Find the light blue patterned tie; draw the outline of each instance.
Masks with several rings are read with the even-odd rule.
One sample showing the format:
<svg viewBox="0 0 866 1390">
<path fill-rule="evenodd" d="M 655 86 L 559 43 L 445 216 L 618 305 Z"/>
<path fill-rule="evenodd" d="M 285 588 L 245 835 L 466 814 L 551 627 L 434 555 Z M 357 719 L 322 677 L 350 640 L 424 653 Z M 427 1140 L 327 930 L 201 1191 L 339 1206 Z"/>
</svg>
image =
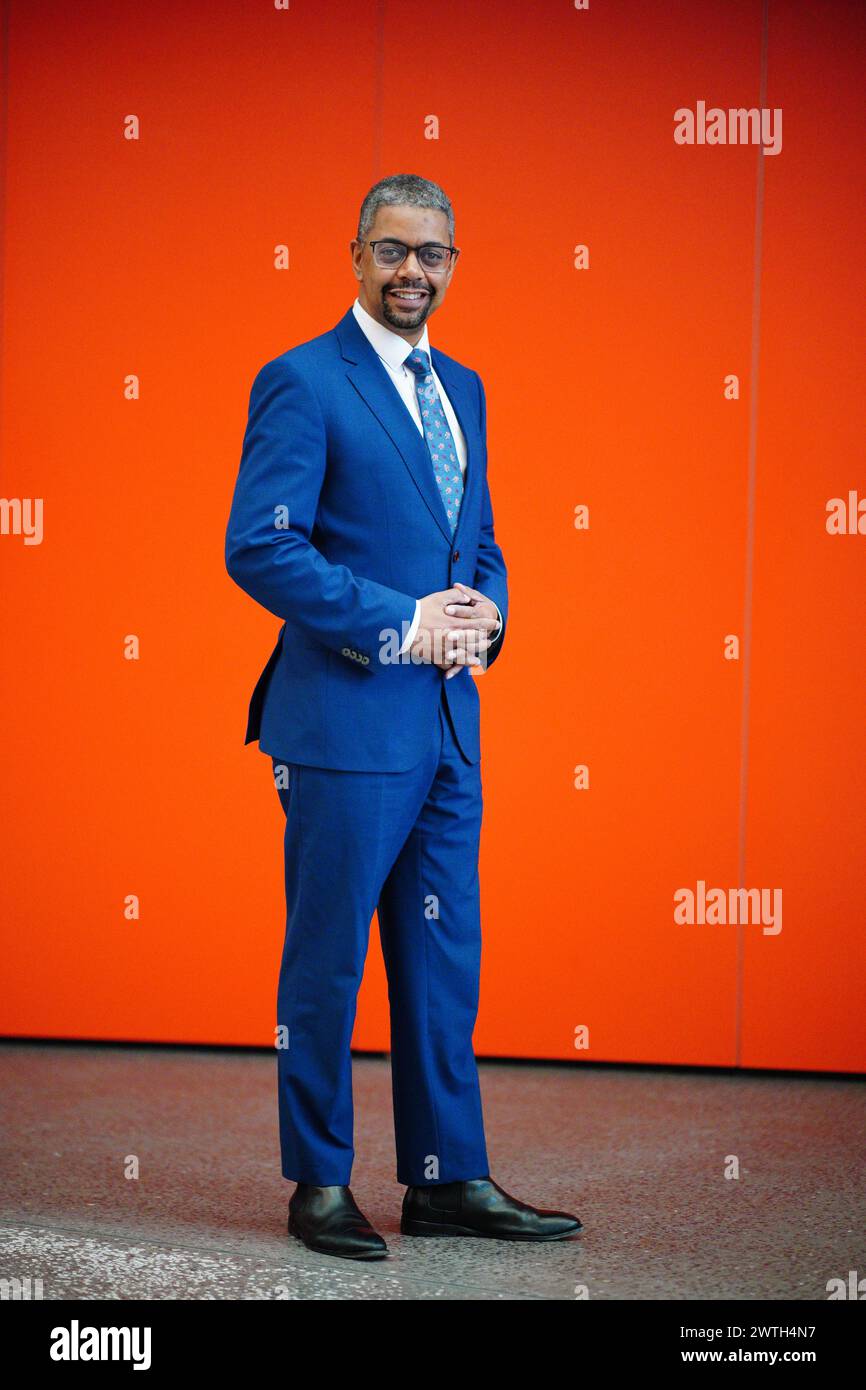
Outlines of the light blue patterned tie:
<svg viewBox="0 0 866 1390">
<path fill-rule="evenodd" d="M 404 364 L 416 376 L 416 389 L 424 434 L 434 468 L 437 484 L 453 533 L 456 527 L 464 489 L 461 471 L 455 443 L 448 424 L 431 369 L 429 355 L 416 347 L 404 360 Z"/>
</svg>

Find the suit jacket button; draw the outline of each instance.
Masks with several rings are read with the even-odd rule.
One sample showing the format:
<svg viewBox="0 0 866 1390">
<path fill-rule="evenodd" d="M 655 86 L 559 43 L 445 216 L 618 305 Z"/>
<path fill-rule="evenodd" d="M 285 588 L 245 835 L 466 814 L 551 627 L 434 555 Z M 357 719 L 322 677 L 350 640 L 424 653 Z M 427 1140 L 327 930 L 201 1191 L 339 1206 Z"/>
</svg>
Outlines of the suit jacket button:
<svg viewBox="0 0 866 1390">
<path fill-rule="evenodd" d="M 453 558 L 454 562 L 459 561 L 460 557 L 460 552 L 458 550 L 454 552 Z"/>
</svg>

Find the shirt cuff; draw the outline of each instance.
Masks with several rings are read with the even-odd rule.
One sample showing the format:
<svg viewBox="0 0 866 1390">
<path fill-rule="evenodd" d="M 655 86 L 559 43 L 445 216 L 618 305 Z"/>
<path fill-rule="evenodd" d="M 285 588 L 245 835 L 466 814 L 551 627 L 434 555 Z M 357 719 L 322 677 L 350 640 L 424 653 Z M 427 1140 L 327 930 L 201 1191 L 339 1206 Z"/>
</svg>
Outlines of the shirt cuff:
<svg viewBox="0 0 866 1390">
<path fill-rule="evenodd" d="M 421 612 L 421 604 L 420 600 L 416 600 L 416 604 L 415 613 L 406 638 L 398 651 L 398 655 L 401 655 L 410 648 L 419 624 Z"/>
</svg>

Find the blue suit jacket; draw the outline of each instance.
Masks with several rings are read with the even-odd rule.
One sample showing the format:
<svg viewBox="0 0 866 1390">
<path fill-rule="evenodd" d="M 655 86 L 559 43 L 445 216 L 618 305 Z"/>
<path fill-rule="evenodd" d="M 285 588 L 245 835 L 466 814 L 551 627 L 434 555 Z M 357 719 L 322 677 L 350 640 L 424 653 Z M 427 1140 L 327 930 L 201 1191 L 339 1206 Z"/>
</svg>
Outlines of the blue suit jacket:
<svg viewBox="0 0 866 1390">
<path fill-rule="evenodd" d="M 486 657 L 489 666 L 500 653 L 508 621 L 507 572 L 496 540 L 487 474 L 485 393 L 479 375 L 431 346 L 432 361 L 459 419 L 468 446 L 464 494 L 453 539 L 435 479 L 427 444 L 350 308 L 334 328 L 264 364 L 253 381 L 240 464 L 226 535 L 226 566 L 231 577 L 258 602 L 284 621 L 277 643 L 252 693 L 245 742 L 258 738 L 261 751 L 289 762 L 342 770 L 403 772 L 416 764 L 427 752 L 443 687 L 461 751 L 471 763 L 480 759 L 478 690 L 467 667 L 448 681 L 437 667 L 394 658 L 414 617 L 416 599 L 460 580 L 483 592 L 499 606 L 504 625 Z"/>
</svg>

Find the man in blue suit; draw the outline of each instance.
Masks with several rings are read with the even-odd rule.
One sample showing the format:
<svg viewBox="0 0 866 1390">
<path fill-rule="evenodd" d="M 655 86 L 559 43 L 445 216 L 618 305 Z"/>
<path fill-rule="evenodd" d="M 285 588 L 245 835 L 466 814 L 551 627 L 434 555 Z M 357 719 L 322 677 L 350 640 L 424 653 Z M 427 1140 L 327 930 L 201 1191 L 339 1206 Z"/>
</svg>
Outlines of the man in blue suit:
<svg viewBox="0 0 866 1390">
<path fill-rule="evenodd" d="M 478 694 L 471 667 L 492 665 L 502 648 L 508 617 L 507 569 L 496 541 L 487 475 L 485 392 L 478 374 L 429 345 L 427 321 L 444 300 L 458 257 L 452 207 L 439 185 L 414 175 L 395 175 L 374 185 L 362 203 L 357 236 L 350 245 L 359 296 L 334 328 L 268 361 L 255 377 L 226 540 L 226 565 L 233 580 L 283 622 L 277 644 L 252 694 L 246 738 L 270 756 L 285 816 L 286 933 L 278 989 L 278 1096 L 283 1176 L 297 1184 L 289 1204 L 289 1230 L 313 1249 L 350 1258 L 381 1258 L 388 1247 L 357 1207 L 349 1186 L 354 1150 L 350 1045 L 371 920 L 377 908 L 390 1000 L 392 1078 L 398 1181 L 407 1185 L 400 1230 L 411 1235 L 467 1235 L 541 1241 L 571 1235 L 582 1224 L 570 1214 L 534 1208 L 511 1197 L 490 1178 L 472 1037 L 477 1011 L 481 943 L 478 856 L 482 808 Z"/>
</svg>

